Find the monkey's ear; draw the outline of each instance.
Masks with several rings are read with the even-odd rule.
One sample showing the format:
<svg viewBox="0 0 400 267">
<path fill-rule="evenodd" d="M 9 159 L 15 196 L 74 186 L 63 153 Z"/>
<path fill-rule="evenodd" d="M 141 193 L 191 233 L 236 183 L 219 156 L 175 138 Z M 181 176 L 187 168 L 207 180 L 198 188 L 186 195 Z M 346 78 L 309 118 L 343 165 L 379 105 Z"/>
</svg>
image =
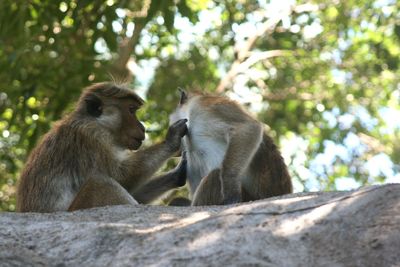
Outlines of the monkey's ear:
<svg viewBox="0 0 400 267">
<path fill-rule="evenodd" d="M 179 91 L 181 95 L 180 96 L 180 105 L 181 105 L 187 102 L 188 96 L 185 90 L 181 88 L 178 88 Z"/>
<path fill-rule="evenodd" d="M 85 99 L 86 105 L 86 109 L 89 115 L 96 117 L 99 117 L 102 113 L 102 108 L 103 104 L 100 98 L 95 95 L 91 94 L 93 95 L 88 95 Z"/>
</svg>

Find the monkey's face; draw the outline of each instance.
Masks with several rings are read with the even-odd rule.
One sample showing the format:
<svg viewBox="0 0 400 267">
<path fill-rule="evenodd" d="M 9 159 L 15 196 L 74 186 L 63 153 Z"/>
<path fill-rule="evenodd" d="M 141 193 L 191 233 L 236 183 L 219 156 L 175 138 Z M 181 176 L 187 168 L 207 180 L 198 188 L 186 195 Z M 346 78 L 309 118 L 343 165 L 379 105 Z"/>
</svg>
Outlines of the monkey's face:
<svg viewBox="0 0 400 267">
<path fill-rule="evenodd" d="M 142 124 L 137 117 L 137 111 L 140 107 L 137 102 L 130 99 L 121 99 L 120 106 L 121 122 L 119 131 L 119 141 L 122 146 L 132 150 L 135 150 L 139 148 L 145 138 L 145 128 Z"/>
<path fill-rule="evenodd" d="M 98 93 L 89 92 L 83 97 L 86 107 L 85 111 L 88 116 L 93 117 L 102 128 L 110 133 L 113 138 L 113 141 L 117 146 L 134 150 L 138 149 L 141 145 L 145 137 L 145 129 L 138 119 L 136 113 L 137 111 L 144 102 L 134 93 L 121 88 L 111 87 L 115 95 L 124 90 L 125 95 L 119 97 L 115 97 L 112 95 L 105 96 Z M 101 92 L 102 87 L 96 90 Z"/>
</svg>

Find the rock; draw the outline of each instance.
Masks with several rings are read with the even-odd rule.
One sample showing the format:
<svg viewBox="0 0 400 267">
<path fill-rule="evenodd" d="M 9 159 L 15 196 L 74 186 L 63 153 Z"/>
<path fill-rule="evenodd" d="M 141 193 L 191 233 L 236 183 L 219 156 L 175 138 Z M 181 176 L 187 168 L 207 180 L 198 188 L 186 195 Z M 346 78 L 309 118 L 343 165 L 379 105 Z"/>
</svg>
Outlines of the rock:
<svg viewBox="0 0 400 267">
<path fill-rule="evenodd" d="M 400 184 L 388 184 L 388 185 L 367 187 L 351 192 L 334 192 L 302 193 L 228 206 L 191 207 L 135 206 L 113 206 L 73 212 L 62 212 L 49 214 L 27 213 L 0 213 L 0 266 L 7 266 L 267 266 L 400 266 Z"/>
</svg>

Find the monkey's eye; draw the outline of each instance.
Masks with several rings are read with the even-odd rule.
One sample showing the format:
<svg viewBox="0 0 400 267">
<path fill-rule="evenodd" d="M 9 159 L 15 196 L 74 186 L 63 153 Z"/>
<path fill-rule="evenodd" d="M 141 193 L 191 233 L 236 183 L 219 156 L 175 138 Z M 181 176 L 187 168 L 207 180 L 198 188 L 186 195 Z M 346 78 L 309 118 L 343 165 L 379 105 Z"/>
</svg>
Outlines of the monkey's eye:
<svg viewBox="0 0 400 267">
<path fill-rule="evenodd" d="M 133 105 L 130 105 L 129 108 L 129 113 L 133 115 L 136 113 L 137 109 L 137 107 Z"/>
</svg>

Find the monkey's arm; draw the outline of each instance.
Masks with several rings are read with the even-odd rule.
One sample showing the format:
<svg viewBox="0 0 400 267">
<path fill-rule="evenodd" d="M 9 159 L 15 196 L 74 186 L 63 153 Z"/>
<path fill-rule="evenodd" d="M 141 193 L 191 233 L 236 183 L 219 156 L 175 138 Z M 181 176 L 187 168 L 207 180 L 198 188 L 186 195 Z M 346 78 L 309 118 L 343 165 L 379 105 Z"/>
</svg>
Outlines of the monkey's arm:
<svg viewBox="0 0 400 267">
<path fill-rule="evenodd" d="M 167 191 L 177 187 L 185 185 L 186 181 L 186 170 L 187 162 L 185 157 L 183 155 L 182 160 L 178 166 L 174 170 L 151 179 L 150 181 L 139 187 L 131 193 L 136 200 L 140 203 L 145 204 L 149 203 L 160 196 Z"/>
<path fill-rule="evenodd" d="M 241 201 L 241 184 L 240 177 L 248 166 L 262 141 L 263 129 L 262 125 L 256 121 L 246 121 L 244 122 L 231 125 L 227 138 L 228 140 L 228 146 L 221 168 L 221 176 L 223 200 L 223 204 L 229 204 L 236 203 Z"/>
<path fill-rule="evenodd" d="M 168 158 L 172 156 L 180 149 L 181 139 L 187 132 L 186 119 L 178 121 L 169 127 L 165 141 L 145 149 L 143 149 L 133 152 L 131 156 L 122 162 L 122 168 L 121 172 L 125 174 L 122 181 L 119 181 L 122 185 L 130 191 L 135 190 L 136 187 L 144 182 L 156 172 Z"/>
</svg>

